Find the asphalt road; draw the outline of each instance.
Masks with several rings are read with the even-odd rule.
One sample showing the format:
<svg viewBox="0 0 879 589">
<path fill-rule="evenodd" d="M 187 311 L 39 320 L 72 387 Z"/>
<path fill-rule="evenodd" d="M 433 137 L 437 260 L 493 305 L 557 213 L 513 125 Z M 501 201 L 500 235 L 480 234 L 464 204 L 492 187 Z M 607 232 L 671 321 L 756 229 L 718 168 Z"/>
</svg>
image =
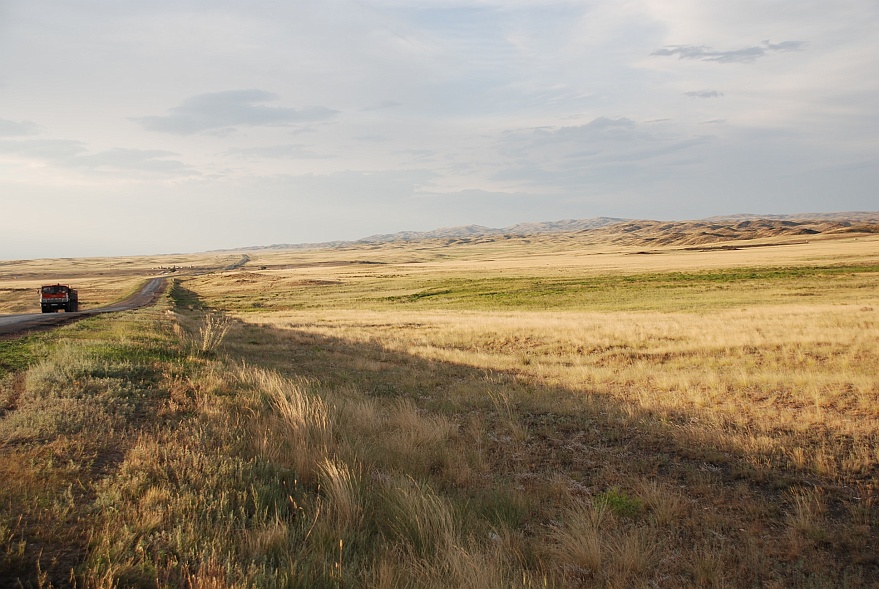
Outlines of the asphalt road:
<svg viewBox="0 0 879 589">
<path fill-rule="evenodd" d="M 157 277 L 149 280 L 139 292 L 124 300 L 103 307 L 70 313 L 42 313 L 7 315 L 0 315 L 0 335 L 6 335 L 38 329 L 42 329 L 63 324 L 84 317 L 105 313 L 129 310 L 152 304 L 163 291 L 166 285 L 167 279 L 163 277 Z"/>
</svg>

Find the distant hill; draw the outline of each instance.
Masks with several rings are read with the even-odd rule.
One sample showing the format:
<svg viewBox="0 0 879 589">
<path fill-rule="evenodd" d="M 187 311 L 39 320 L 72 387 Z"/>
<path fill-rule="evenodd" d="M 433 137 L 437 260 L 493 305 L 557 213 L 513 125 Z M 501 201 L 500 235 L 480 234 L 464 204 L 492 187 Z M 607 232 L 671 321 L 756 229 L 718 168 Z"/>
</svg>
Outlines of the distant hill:
<svg viewBox="0 0 879 589">
<path fill-rule="evenodd" d="M 636 246 L 701 246 L 714 243 L 787 237 L 848 234 L 853 233 L 879 233 L 879 214 L 860 214 L 856 217 L 828 216 L 821 218 L 802 216 L 765 218 L 760 216 L 744 215 L 693 221 L 665 222 L 655 221 L 626 221 L 592 231 L 587 235 L 589 242 Z"/>
<path fill-rule="evenodd" d="M 522 223 L 503 228 L 492 228 L 476 225 L 441 228 L 425 232 L 405 231 L 389 234 L 378 234 L 351 241 L 338 241 L 304 244 L 280 244 L 239 248 L 233 251 L 308 249 L 322 249 L 348 247 L 365 244 L 377 244 L 434 240 L 466 240 L 476 238 L 491 240 L 495 237 L 508 236 L 519 237 L 562 233 L 577 234 L 591 242 L 602 242 L 637 246 L 700 245 L 733 240 L 749 240 L 773 237 L 860 232 L 879 233 L 879 212 L 839 212 L 835 213 L 807 213 L 788 215 L 765 215 L 743 214 L 712 217 L 700 220 L 671 221 L 638 220 L 603 217 L 542 222 Z"/>
<path fill-rule="evenodd" d="M 436 239 L 456 239 L 491 236 L 512 235 L 516 236 L 580 231 L 602 227 L 612 224 L 626 221 L 626 219 L 602 217 L 596 218 L 545 222 L 523 223 L 504 228 L 491 228 L 478 225 L 473 225 L 442 228 L 424 232 L 404 231 L 391 234 L 378 234 L 352 241 L 339 241 L 299 244 L 275 244 L 267 246 L 253 246 L 222 251 L 244 251 L 270 249 L 280 250 L 293 249 L 317 249 L 347 247 L 359 244 L 375 244 L 399 242 L 409 242 Z"/>
<path fill-rule="evenodd" d="M 478 225 L 443 228 L 425 232 L 402 232 L 369 236 L 358 240 L 354 243 L 384 243 L 402 241 L 420 241 L 424 240 L 450 238 L 454 239 L 500 235 L 514 235 L 518 236 L 591 230 L 627 221 L 626 219 L 602 217 L 586 219 L 545 222 L 522 223 L 504 228 L 490 228 Z"/>
<path fill-rule="evenodd" d="M 775 215 L 767 214 L 763 215 L 747 214 L 742 214 L 710 217 L 702 220 L 707 221 L 731 221 L 764 220 L 803 221 L 829 221 L 845 223 L 879 223 L 879 211 L 867 212 L 859 211 L 857 212 L 803 213 L 784 215 Z"/>
</svg>

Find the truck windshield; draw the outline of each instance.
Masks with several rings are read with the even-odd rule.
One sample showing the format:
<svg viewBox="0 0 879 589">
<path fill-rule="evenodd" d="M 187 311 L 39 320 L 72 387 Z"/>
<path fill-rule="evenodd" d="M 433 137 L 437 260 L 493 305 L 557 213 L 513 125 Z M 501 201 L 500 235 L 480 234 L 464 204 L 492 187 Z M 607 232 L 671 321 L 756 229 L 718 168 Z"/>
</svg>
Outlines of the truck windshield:
<svg viewBox="0 0 879 589">
<path fill-rule="evenodd" d="M 65 292 L 65 287 L 61 286 L 46 286 L 42 287 L 42 294 L 56 294 Z"/>
</svg>

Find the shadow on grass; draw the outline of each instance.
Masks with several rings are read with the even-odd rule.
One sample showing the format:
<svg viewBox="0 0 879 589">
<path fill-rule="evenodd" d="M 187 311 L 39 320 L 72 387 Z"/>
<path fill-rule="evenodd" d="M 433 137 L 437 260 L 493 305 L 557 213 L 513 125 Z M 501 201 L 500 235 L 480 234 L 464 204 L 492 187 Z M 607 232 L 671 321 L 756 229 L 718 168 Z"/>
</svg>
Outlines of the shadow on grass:
<svg viewBox="0 0 879 589">
<path fill-rule="evenodd" d="M 201 300 L 197 293 L 182 286 L 179 279 L 175 278 L 173 281 L 168 294 L 175 305 L 179 308 L 184 309 L 195 310 L 202 309 L 203 305 Z"/>
<path fill-rule="evenodd" d="M 719 442 L 697 444 L 670 421 L 605 395 L 542 385 L 515 373 L 427 359 L 388 349 L 371 342 L 359 342 L 297 330 L 241 323 L 225 346 L 232 356 L 292 377 L 313 380 L 328 389 L 353 389 L 375 399 L 409 399 L 422 410 L 445 414 L 462 428 L 478 422 L 482 434 L 472 441 L 482 447 L 490 477 L 463 489 L 447 482 L 442 490 L 470 502 L 515 488 L 530 498 L 527 509 L 517 506 L 510 518 L 526 526 L 549 527 L 560 509 L 575 499 L 593 499 L 618 493 L 636 495 L 649 484 L 677 490 L 685 498 L 674 538 L 682 550 L 697 552 L 700 546 L 721 541 L 737 548 L 729 550 L 732 567 L 747 572 L 736 582 L 758 584 L 771 578 L 792 580 L 818 576 L 832 583 L 848 578 L 879 578 L 879 529 L 875 511 L 866 498 L 857 496 L 863 489 L 765 462 Z M 805 543 L 788 541 L 793 495 L 801 490 L 818 488 L 826 500 L 827 512 L 819 535 Z M 867 505 L 869 515 L 855 522 L 858 506 Z M 692 416 L 680 415 L 680 423 Z"/>
</svg>

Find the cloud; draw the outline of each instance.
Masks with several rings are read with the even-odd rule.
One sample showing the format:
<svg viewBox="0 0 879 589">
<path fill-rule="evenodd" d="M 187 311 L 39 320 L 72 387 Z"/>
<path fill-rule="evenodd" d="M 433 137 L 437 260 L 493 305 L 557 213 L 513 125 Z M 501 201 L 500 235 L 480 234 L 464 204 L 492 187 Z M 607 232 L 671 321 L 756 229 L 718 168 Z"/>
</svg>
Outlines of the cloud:
<svg viewBox="0 0 879 589">
<path fill-rule="evenodd" d="M 696 91 L 691 91 L 685 92 L 685 95 L 694 98 L 712 98 L 721 97 L 725 95 L 723 93 L 715 90 L 700 90 Z"/>
<path fill-rule="evenodd" d="M 17 122 L 4 119 L 0 119 L 0 137 L 11 137 L 37 134 L 38 128 L 36 124 L 29 122 Z"/>
<path fill-rule="evenodd" d="M 284 144 L 280 145 L 246 148 L 241 148 L 229 150 L 224 154 L 232 156 L 238 156 L 246 158 L 286 158 L 309 159 L 326 159 L 334 157 L 332 156 L 319 154 L 309 151 L 305 145 L 299 144 Z"/>
<path fill-rule="evenodd" d="M 366 111 L 381 110 L 395 108 L 402 106 L 402 104 L 396 101 L 390 100 L 385 100 L 376 105 L 367 106 L 361 110 Z"/>
<path fill-rule="evenodd" d="M 387 135 L 379 134 L 367 134 L 353 137 L 356 141 L 380 143 L 386 142 L 390 139 Z"/>
<path fill-rule="evenodd" d="M 584 125 L 571 127 L 562 127 L 549 134 L 557 139 L 562 140 L 588 141 L 614 139 L 630 139 L 636 130 L 637 125 L 633 120 L 623 117 L 613 119 L 605 117 L 599 117 Z"/>
<path fill-rule="evenodd" d="M 436 161 L 437 153 L 435 150 L 427 149 L 408 149 L 404 150 L 400 150 L 393 152 L 396 155 L 402 156 L 404 158 L 409 158 L 412 162 L 423 163 L 428 163 Z"/>
<path fill-rule="evenodd" d="M 115 148 L 87 155 L 87 149 L 84 143 L 72 140 L 62 140 L 42 139 L 40 140 L 0 140 L 0 155 L 5 155 L 17 159 L 36 161 L 60 168 L 89 170 L 93 172 L 107 172 L 111 171 L 128 173 L 139 172 L 171 176 L 192 175 L 196 174 L 193 169 L 180 161 L 168 158 L 177 154 L 168 151 Z"/>
<path fill-rule="evenodd" d="M 728 63 L 750 63 L 771 53 L 776 52 L 794 51 L 802 48 L 805 44 L 800 41 L 787 41 L 774 44 L 765 39 L 761 45 L 726 51 L 716 51 L 707 46 L 685 45 L 670 45 L 655 51 L 650 55 L 659 56 L 676 56 L 680 59 L 686 59 L 711 62 Z"/>
<path fill-rule="evenodd" d="M 614 192 L 639 181 L 651 181 L 668 176 L 674 166 L 692 159 L 696 150 L 713 140 L 708 136 L 689 136 L 653 125 L 651 129 L 626 117 L 616 118 L 599 117 L 584 125 L 567 127 L 527 129 L 506 132 L 499 144 L 499 153 L 508 159 L 492 176 L 493 180 L 503 183 L 506 189 L 533 191 L 559 190 L 566 194 L 578 194 L 586 185 L 591 190 Z"/>
<path fill-rule="evenodd" d="M 16 157 L 27 158 L 57 162 L 62 161 L 67 161 L 86 151 L 86 147 L 82 142 L 71 140 L 33 139 L 35 140 L 0 140 L 0 153 Z"/>
<path fill-rule="evenodd" d="M 549 147 L 562 145 L 571 146 L 591 146 L 596 147 L 612 143 L 628 142 L 644 135 L 633 120 L 623 117 L 615 119 L 599 117 L 584 125 L 560 127 L 544 127 L 505 131 L 501 138 L 501 151 L 507 155 L 523 156 L 528 152 L 535 150 L 542 151 Z"/>
<path fill-rule="evenodd" d="M 279 126 L 309 123 L 330 119 L 339 112 L 326 107 L 314 106 L 298 109 L 286 107 L 266 106 L 260 103 L 275 101 L 279 98 L 271 93 L 256 89 L 202 94 L 185 100 L 181 105 L 170 110 L 168 115 L 140 117 L 132 119 L 151 131 L 184 135 L 188 135 L 204 131 L 216 131 L 238 126 Z"/>
<path fill-rule="evenodd" d="M 176 153 L 162 150 L 150 150 L 115 148 L 86 156 L 81 156 L 74 158 L 68 162 L 69 166 L 86 168 L 96 171 L 111 171 L 142 172 L 158 174 L 169 176 L 198 175 L 193 169 L 180 161 L 167 158 L 177 155 Z"/>
<path fill-rule="evenodd" d="M 562 188 L 569 193 L 576 193 L 585 185 L 624 186 L 636 179 L 664 177 L 671 173 L 670 165 L 676 165 L 683 161 L 692 161 L 692 157 L 685 157 L 687 151 L 704 146 L 711 141 L 710 137 L 689 138 L 628 145 L 624 148 L 595 150 L 590 152 L 571 153 L 564 157 L 542 162 L 530 160 L 521 160 L 496 173 L 493 179 L 516 182 L 520 186 L 535 189 L 548 186 Z"/>
</svg>

